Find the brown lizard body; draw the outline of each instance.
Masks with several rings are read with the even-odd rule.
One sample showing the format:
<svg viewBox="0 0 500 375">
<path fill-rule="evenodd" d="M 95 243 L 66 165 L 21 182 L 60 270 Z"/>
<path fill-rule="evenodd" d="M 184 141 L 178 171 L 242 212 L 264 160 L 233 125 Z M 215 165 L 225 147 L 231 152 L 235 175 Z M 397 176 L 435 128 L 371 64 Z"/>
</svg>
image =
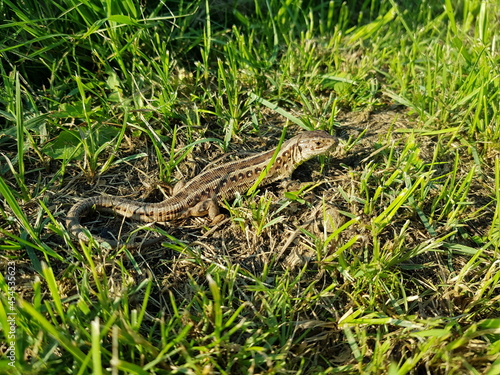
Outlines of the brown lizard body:
<svg viewBox="0 0 500 375">
<path fill-rule="evenodd" d="M 85 199 L 72 207 L 67 214 L 66 225 L 71 235 L 80 240 L 88 243 L 89 239 L 80 221 L 82 216 L 93 210 L 104 212 L 109 212 L 144 222 L 162 222 L 194 216 L 203 216 L 208 214 L 212 220 L 219 214 L 218 202 L 232 199 L 238 193 L 244 193 L 254 184 L 271 162 L 276 148 L 247 158 L 227 163 L 204 172 L 193 178 L 178 191 L 174 191 L 173 196 L 161 202 L 155 203 L 146 203 L 115 197 L 98 196 Z M 326 153 L 337 144 L 337 139 L 324 131 L 308 131 L 300 134 L 283 143 L 272 164 L 260 183 L 264 185 L 290 176 L 296 167 L 315 156 Z M 121 244 L 116 241 L 104 239 L 94 235 L 93 237 L 101 242 L 107 242 L 113 247 L 117 247 Z"/>
</svg>

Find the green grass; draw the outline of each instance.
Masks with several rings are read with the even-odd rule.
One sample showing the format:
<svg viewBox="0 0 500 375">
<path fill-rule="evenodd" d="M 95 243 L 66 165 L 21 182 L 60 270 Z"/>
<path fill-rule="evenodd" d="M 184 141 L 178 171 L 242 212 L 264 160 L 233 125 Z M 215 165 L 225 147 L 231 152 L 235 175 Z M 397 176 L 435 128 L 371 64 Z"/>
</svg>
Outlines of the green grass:
<svg viewBox="0 0 500 375">
<path fill-rule="evenodd" d="M 0 0 L 0 69 L 0 270 L 1 372 L 16 374 L 54 373 L 207 374 L 355 373 L 372 374 L 500 374 L 500 55 L 498 2 L 474 0 L 434 2 L 321 1 L 280 0 L 228 2 L 49 1 L 45 2 Z M 301 167 L 287 186 L 262 187 L 227 204 L 229 219 L 213 229 L 206 220 L 193 220 L 181 228 L 156 226 L 145 230 L 168 234 L 168 242 L 137 251 L 73 242 L 64 226 L 65 214 L 78 197 L 108 194 L 153 201 L 164 199 L 171 183 L 191 177 L 227 152 L 237 153 L 268 149 L 278 144 L 285 125 L 288 137 L 305 129 L 321 128 L 339 135 L 341 146 L 331 156 L 318 158 Z M 109 226 L 104 217 L 95 226 Z"/>
</svg>

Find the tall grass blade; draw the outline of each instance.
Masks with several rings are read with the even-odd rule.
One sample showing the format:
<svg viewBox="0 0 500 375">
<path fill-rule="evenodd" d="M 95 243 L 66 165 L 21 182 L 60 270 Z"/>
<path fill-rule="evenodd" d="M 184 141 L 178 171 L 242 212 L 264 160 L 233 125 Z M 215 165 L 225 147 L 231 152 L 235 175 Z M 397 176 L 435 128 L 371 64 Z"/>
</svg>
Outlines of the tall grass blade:
<svg viewBox="0 0 500 375">
<path fill-rule="evenodd" d="M 252 93 L 249 93 L 250 98 L 276 112 L 280 114 L 290 121 L 298 125 L 304 129 L 307 130 L 312 130 L 311 128 L 307 127 L 303 121 L 289 113 L 289 112 L 263 98 L 262 98 L 251 92 Z"/>
</svg>

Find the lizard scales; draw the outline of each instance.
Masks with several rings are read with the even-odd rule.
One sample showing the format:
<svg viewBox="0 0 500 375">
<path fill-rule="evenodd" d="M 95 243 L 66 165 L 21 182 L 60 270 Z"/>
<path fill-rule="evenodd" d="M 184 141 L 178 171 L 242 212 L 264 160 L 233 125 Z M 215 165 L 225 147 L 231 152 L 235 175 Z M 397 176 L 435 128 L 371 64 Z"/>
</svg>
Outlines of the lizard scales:
<svg viewBox="0 0 500 375">
<path fill-rule="evenodd" d="M 71 235 L 85 242 L 90 241 L 80 221 L 82 217 L 91 211 L 109 212 L 144 222 L 161 222 L 193 216 L 200 216 L 209 215 L 212 220 L 218 215 L 218 202 L 234 198 L 237 193 L 244 193 L 252 186 L 270 163 L 276 148 L 247 158 L 227 163 L 201 173 L 192 179 L 178 191 L 174 191 L 173 196 L 161 202 L 155 203 L 144 203 L 117 197 L 99 196 L 87 198 L 76 204 L 68 211 L 66 225 Z M 302 163 L 314 157 L 325 153 L 332 149 L 337 143 L 337 139 L 325 131 L 318 130 L 303 132 L 283 143 L 271 166 L 260 184 L 264 185 L 290 176 L 293 171 Z M 109 243 L 112 247 L 116 247 L 120 244 L 115 241 L 104 239 L 94 235 L 97 240 Z"/>
</svg>

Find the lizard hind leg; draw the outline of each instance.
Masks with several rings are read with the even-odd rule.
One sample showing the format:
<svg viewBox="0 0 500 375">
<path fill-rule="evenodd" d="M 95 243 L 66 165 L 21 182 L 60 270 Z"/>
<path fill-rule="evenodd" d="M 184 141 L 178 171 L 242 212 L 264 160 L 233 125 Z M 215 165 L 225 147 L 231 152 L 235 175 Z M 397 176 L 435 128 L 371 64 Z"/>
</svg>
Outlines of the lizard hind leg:
<svg viewBox="0 0 500 375">
<path fill-rule="evenodd" d="M 194 206 L 189 209 L 185 214 L 186 217 L 192 216 L 195 217 L 208 215 L 211 220 L 211 224 L 214 225 L 222 221 L 225 217 L 225 215 L 220 213 L 220 207 L 214 199 L 208 199 L 201 201 Z"/>
<path fill-rule="evenodd" d="M 182 188 L 186 185 L 186 181 L 182 180 L 179 180 L 174 186 L 172 190 L 172 195 L 174 196 L 176 195 L 184 189 Z"/>
</svg>

